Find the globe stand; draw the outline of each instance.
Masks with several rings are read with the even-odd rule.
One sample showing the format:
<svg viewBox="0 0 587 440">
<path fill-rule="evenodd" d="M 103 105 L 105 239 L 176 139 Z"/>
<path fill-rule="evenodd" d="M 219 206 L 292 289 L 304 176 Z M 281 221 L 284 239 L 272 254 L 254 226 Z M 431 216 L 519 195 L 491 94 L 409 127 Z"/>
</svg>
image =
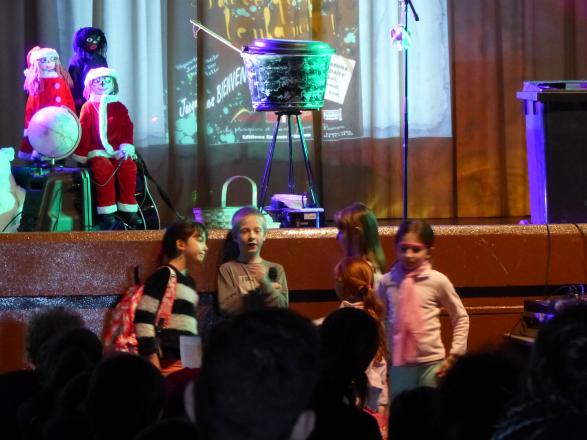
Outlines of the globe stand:
<svg viewBox="0 0 587 440">
<path fill-rule="evenodd" d="M 298 129 L 305 167 L 308 187 L 313 203 L 314 207 L 320 207 L 320 203 L 314 185 L 314 180 L 309 157 L 307 145 L 304 138 L 303 128 L 300 120 L 301 110 L 289 110 L 285 111 L 276 111 L 277 119 L 274 127 L 272 140 L 270 146 L 267 156 L 260 192 L 258 198 L 258 208 L 263 210 L 267 193 L 277 136 L 282 116 L 286 116 L 288 128 L 288 140 L 289 152 L 288 161 L 289 165 L 288 172 L 288 191 L 291 195 L 295 193 L 295 186 L 293 160 L 292 121 L 291 123 L 292 116 L 295 116 Z"/>
<path fill-rule="evenodd" d="M 50 174 L 56 168 L 61 168 L 62 165 L 57 166 L 56 164 L 59 163 L 53 158 L 46 158 L 42 160 L 37 159 L 28 165 L 28 167 L 33 175 L 40 176 L 45 176 Z"/>
<path fill-rule="evenodd" d="M 56 162 L 57 163 L 55 158 L 46 158 L 44 159 L 34 163 L 33 167 L 43 171 L 44 172 L 48 173 L 53 170 L 56 166 Z"/>
</svg>

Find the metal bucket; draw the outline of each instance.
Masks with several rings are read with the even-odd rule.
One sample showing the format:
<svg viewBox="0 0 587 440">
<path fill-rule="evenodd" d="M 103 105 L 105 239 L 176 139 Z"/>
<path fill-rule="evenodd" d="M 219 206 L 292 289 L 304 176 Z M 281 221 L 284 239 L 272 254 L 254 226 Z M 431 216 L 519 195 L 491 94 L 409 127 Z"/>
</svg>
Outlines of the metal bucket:
<svg viewBox="0 0 587 440">
<path fill-rule="evenodd" d="M 295 111 L 320 109 L 323 105 L 331 55 L 336 51 L 326 43 L 318 41 L 267 39 L 256 39 L 251 46 L 245 46 L 241 53 L 245 65 L 254 111 Z"/>
</svg>

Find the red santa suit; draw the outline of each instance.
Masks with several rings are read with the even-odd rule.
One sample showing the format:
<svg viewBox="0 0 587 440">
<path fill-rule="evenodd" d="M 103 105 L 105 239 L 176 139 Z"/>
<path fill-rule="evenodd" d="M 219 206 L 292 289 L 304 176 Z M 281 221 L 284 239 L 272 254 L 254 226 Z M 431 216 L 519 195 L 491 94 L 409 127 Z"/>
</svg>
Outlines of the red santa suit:
<svg viewBox="0 0 587 440">
<path fill-rule="evenodd" d="M 118 210 L 124 212 L 137 212 L 138 206 L 135 198 L 137 169 L 136 165 L 132 158 L 134 154 L 133 137 L 133 124 L 130 119 L 127 108 L 119 102 L 116 95 L 103 95 L 99 101 L 91 99 L 82 106 L 80 117 L 80 121 L 82 129 L 82 135 L 80 143 L 73 155 L 74 159 L 82 163 L 89 162 L 95 184 L 98 214 L 113 214 Z"/>
<path fill-rule="evenodd" d="M 37 95 L 29 95 L 26 105 L 25 114 L 25 127 L 24 136 L 21 142 L 20 148 L 18 153 L 18 157 L 24 160 L 32 160 L 33 149 L 27 137 L 27 131 L 30 120 L 37 111 L 48 106 L 67 106 L 75 112 L 75 106 L 71 92 L 69 87 L 64 79 L 60 77 L 47 77 L 40 79 L 43 91 Z"/>
</svg>

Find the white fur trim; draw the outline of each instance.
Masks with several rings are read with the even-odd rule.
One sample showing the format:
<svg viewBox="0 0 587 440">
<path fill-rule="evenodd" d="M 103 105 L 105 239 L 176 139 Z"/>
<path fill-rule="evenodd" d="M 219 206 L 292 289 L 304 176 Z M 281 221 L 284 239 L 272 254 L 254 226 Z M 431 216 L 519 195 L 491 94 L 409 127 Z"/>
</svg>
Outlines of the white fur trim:
<svg viewBox="0 0 587 440">
<path fill-rule="evenodd" d="M 88 158 L 84 156 L 81 156 L 74 154 L 73 153 L 72 157 L 76 162 L 84 164 L 87 162 Z"/>
<path fill-rule="evenodd" d="M 100 101 L 100 140 L 102 141 L 102 145 L 107 152 L 114 155 L 114 148 L 108 142 L 108 103 L 118 101 L 118 97 L 110 95 L 103 95 Z"/>
<path fill-rule="evenodd" d="M 107 152 L 103 150 L 93 150 L 88 153 L 88 157 L 87 158 L 88 160 L 97 157 L 104 157 L 110 159 L 114 157 L 114 155 L 111 155 Z"/>
<path fill-rule="evenodd" d="M 107 132 L 108 128 L 107 119 L 107 105 L 112 102 L 117 102 L 119 98 L 115 95 L 102 95 L 100 102 L 99 109 L 99 129 L 100 139 L 105 150 L 111 155 L 115 155 L 114 148 L 108 142 Z"/>
<path fill-rule="evenodd" d="M 115 78 L 118 82 L 118 77 L 117 72 L 113 69 L 105 67 L 100 67 L 98 68 L 92 69 L 88 72 L 84 81 L 84 86 L 87 87 L 92 80 L 100 77 L 109 76 Z"/>
<path fill-rule="evenodd" d="M 107 206 L 97 206 L 97 213 L 100 214 L 112 214 L 116 212 L 118 210 L 117 209 L 116 205 L 109 205 Z"/>
<path fill-rule="evenodd" d="M 119 145 L 119 151 L 122 151 L 127 159 L 129 157 L 133 159 L 136 158 L 135 149 L 134 145 L 125 143 Z"/>
<path fill-rule="evenodd" d="M 31 65 L 36 61 L 40 59 L 41 58 L 51 56 L 55 56 L 59 57 L 59 55 L 55 49 L 51 48 L 41 48 L 32 52 L 32 53 L 30 57 L 30 61 Z"/>
<path fill-rule="evenodd" d="M 138 204 L 126 204 L 118 202 L 117 201 L 118 210 L 122 212 L 127 212 L 131 213 L 139 211 L 138 210 Z"/>
</svg>

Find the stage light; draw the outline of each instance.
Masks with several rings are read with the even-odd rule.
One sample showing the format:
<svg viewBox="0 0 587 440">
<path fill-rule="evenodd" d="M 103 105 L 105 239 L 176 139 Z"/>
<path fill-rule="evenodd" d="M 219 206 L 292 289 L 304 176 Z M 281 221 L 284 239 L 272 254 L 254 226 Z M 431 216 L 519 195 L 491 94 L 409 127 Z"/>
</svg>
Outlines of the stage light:
<svg viewBox="0 0 587 440">
<path fill-rule="evenodd" d="M 411 47 L 412 41 L 412 37 L 410 32 L 401 24 L 397 24 L 392 28 L 391 33 L 391 41 L 393 46 L 399 51 L 407 50 Z"/>
</svg>

